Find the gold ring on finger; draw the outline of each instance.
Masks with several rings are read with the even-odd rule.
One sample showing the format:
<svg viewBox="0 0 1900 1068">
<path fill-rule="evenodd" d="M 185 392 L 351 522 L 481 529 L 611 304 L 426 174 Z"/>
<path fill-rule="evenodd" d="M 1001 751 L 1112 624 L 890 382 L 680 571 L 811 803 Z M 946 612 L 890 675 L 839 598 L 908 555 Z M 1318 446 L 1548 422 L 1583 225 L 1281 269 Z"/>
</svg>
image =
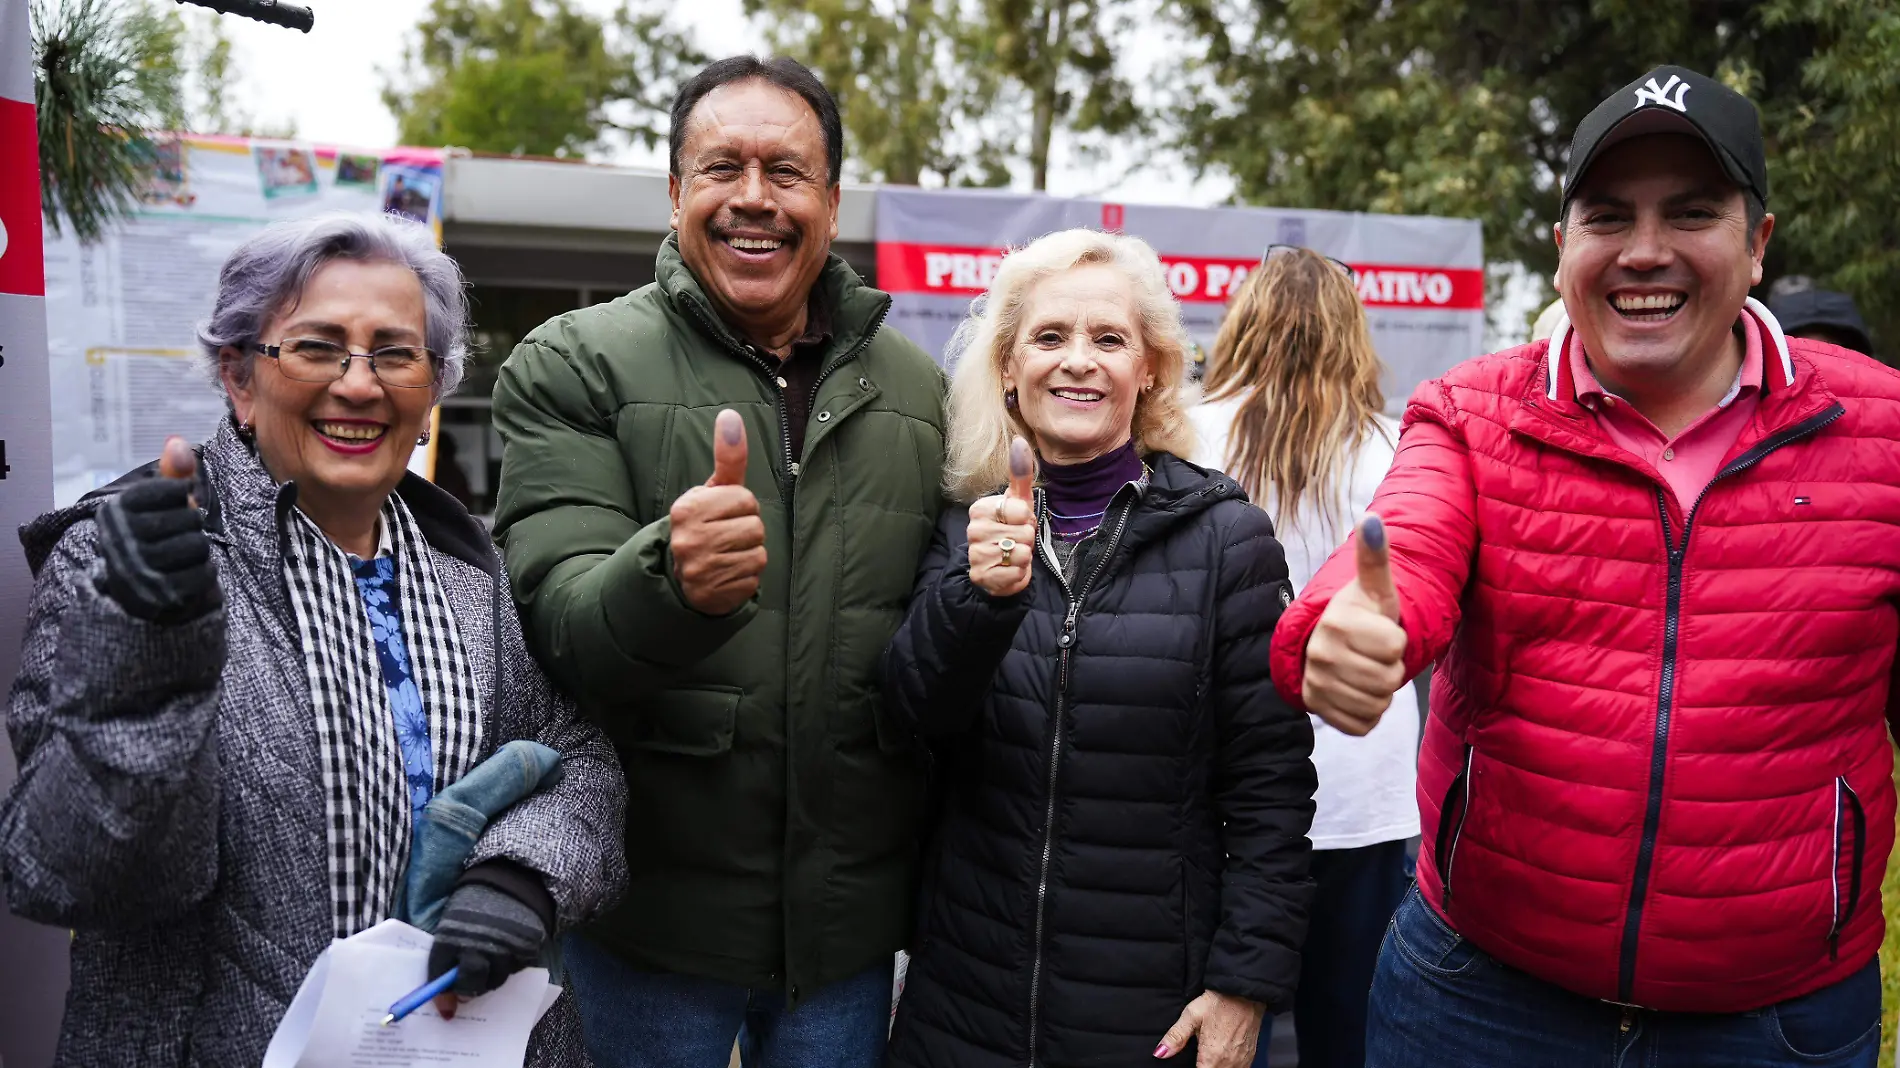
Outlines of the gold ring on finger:
<svg viewBox="0 0 1900 1068">
<path fill-rule="evenodd" d="M 1012 556 L 1017 544 L 1012 538 L 1005 537 L 996 542 L 1001 554 L 1001 561 L 1004 566 L 1011 566 Z"/>
</svg>

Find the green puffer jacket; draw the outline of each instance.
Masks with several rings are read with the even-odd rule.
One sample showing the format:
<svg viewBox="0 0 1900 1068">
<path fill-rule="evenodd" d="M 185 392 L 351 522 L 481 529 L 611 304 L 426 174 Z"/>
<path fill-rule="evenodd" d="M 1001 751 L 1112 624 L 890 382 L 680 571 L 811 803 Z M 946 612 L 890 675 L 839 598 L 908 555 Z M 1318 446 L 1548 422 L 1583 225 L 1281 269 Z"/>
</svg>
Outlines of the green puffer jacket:
<svg viewBox="0 0 1900 1068">
<path fill-rule="evenodd" d="M 944 447 L 943 377 L 931 359 L 894 330 L 879 330 L 891 299 L 832 256 L 818 283 L 834 334 L 812 402 L 802 462 L 791 463 L 775 364 L 722 323 L 669 237 L 657 256 L 656 282 L 610 303 L 553 318 L 524 339 L 500 370 L 493 415 L 504 444 L 496 529 L 535 654 L 617 744 L 629 789 L 625 844 L 631 878 L 625 899 L 589 933 L 634 967 L 782 989 L 793 1002 L 891 955 L 910 934 L 924 776 L 916 756 L 881 724 L 877 663 L 902 618 L 937 516 Z M 727 617 L 707 617 L 685 604 L 671 573 L 668 511 L 675 498 L 710 477 L 715 416 L 729 406 L 745 417 L 749 448 L 746 482 L 760 500 L 769 562 L 756 599 Z"/>
</svg>

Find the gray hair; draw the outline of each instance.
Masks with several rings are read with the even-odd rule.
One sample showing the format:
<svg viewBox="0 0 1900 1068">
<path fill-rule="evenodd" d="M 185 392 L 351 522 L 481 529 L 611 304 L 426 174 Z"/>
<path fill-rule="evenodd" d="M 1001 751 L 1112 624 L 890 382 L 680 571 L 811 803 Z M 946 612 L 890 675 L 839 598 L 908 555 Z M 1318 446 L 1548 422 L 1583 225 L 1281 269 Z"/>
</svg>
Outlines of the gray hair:
<svg viewBox="0 0 1900 1068">
<path fill-rule="evenodd" d="M 462 379 L 467 351 L 468 303 L 462 273 L 454 260 L 438 248 L 430 228 L 392 216 L 336 212 L 277 223 L 241 244 L 223 264 L 212 314 L 198 327 L 198 339 L 214 379 L 222 368 L 221 350 L 229 345 L 243 355 L 236 372 L 239 382 L 248 382 L 264 325 L 274 316 L 296 306 L 312 276 L 327 262 L 339 259 L 400 264 L 414 272 L 420 282 L 426 309 L 425 344 L 440 360 L 437 397 L 451 393 Z"/>
</svg>

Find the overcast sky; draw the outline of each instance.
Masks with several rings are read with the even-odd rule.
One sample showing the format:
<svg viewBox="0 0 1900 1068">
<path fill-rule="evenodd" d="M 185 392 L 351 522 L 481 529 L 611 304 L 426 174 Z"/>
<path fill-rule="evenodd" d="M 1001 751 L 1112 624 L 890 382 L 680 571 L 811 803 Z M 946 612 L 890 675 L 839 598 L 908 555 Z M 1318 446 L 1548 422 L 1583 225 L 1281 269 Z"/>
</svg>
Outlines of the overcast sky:
<svg viewBox="0 0 1900 1068">
<path fill-rule="evenodd" d="M 384 72 L 398 69 L 408 34 L 427 8 L 427 0 L 301 0 L 315 11 L 315 29 L 307 35 L 231 16 L 223 18 L 239 50 L 246 109 L 264 120 L 294 119 L 300 138 L 316 142 L 380 148 L 394 144 L 397 126 L 380 99 Z M 1193 183 L 1181 168 L 1144 172 L 1116 181 L 1118 166 L 1080 167 L 1064 165 L 1060 133 L 1052 154 L 1051 193 L 1206 206 L 1223 200 L 1231 187 L 1223 181 Z M 763 49 L 763 40 L 741 10 L 741 0 L 693 0 L 675 5 L 675 18 L 690 26 L 703 50 L 714 56 Z M 618 162 L 664 165 L 663 155 L 634 150 Z M 614 0 L 579 0 L 582 6 L 603 12 L 612 10 Z"/>
</svg>

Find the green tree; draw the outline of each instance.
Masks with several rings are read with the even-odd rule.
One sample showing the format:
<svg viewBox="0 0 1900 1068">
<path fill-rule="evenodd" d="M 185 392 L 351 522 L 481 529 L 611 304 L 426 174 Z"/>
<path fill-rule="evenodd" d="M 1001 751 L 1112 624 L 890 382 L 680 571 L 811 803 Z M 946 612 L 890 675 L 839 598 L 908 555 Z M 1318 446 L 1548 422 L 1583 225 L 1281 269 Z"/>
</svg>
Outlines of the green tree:
<svg viewBox="0 0 1900 1068">
<path fill-rule="evenodd" d="M 838 96 L 852 140 L 852 155 L 867 176 L 911 185 L 927 174 L 946 184 L 1002 185 L 1009 181 L 1011 161 L 1026 166 L 1033 189 L 1046 190 L 1052 142 L 1058 131 L 1066 131 L 1086 154 L 1097 148 L 1097 136 L 1124 136 L 1142 129 L 1146 117 L 1118 61 L 1116 44 L 1133 31 L 1126 0 L 748 0 L 748 10 L 764 16 L 774 45 L 813 67 Z"/>
<path fill-rule="evenodd" d="M 1241 201 L 1279 205 L 1472 217 L 1483 221 L 1488 260 L 1518 263 L 1547 278 L 1557 257 L 1550 235 L 1570 133 L 1595 103 L 1652 67 L 1670 61 L 1708 72 L 1749 93 L 1763 111 L 1778 231 L 1770 249 L 1769 274 L 1791 268 L 1852 291 L 1886 335 L 1900 339 L 1900 306 L 1874 302 L 1900 282 L 1900 222 L 1891 213 L 1900 161 L 1900 27 L 1893 0 L 1410 0 L 1170 0 L 1168 10 L 1204 49 L 1188 67 L 1176 109 L 1179 149 L 1198 169 L 1231 174 Z"/>
<path fill-rule="evenodd" d="M 43 212 L 55 234 L 69 224 L 82 241 L 96 241 L 114 222 L 135 210 L 155 153 L 152 132 L 182 130 L 276 137 L 294 137 L 293 123 L 260 124 L 250 111 L 235 103 L 239 81 L 230 38 L 215 14 L 183 11 L 144 0 L 115 5 L 108 0 L 35 0 L 31 7 L 36 100 L 42 161 L 41 176 Z"/>
<path fill-rule="evenodd" d="M 849 145 L 847 169 L 863 178 L 916 186 L 929 176 L 938 184 L 1001 185 L 1009 180 L 1002 151 L 970 133 L 971 121 L 986 113 L 996 94 L 996 78 L 979 60 L 975 39 L 964 31 L 957 0 L 900 0 L 882 5 L 874 0 L 747 0 L 747 12 L 764 19 L 773 48 L 809 64 L 838 99 Z"/>
<path fill-rule="evenodd" d="M 67 0 L 56 7 L 36 0 L 31 9 L 38 134 L 41 150 L 41 188 L 44 217 L 55 235 L 67 223 L 82 241 L 95 241 L 116 221 L 136 209 L 154 147 L 146 131 L 179 128 L 183 120 L 179 24 L 140 4 L 116 8 L 109 0 Z"/>
<path fill-rule="evenodd" d="M 433 0 L 408 51 L 402 76 L 386 78 L 384 101 L 398 119 L 402 141 L 414 144 L 451 144 L 482 151 L 520 155 L 581 156 L 607 147 L 616 140 L 656 145 L 666 138 L 666 109 L 678 80 L 706 59 L 658 8 L 625 3 L 605 20 L 577 7 L 573 0 Z"/>
<path fill-rule="evenodd" d="M 1806 44 L 1798 82 L 1767 91 L 1766 65 L 1739 68 L 1745 86 L 1762 101 L 1770 151 L 1771 192 L 1778 217 L 1771 252 L 1779 245 L 1780 254 L 1770 267 L 1814 276 L 1818 282 L 1854 294 L 1888 362 L 1900 356 L 1900 283 L 1900 169 L 1900 6 L 1889 0 L 1773 0 L 1758 11 L 1763 32 Z"/>
<path fill-rule="evenodd" d="M 1121 0 L 982 0 L 984 30 L 998 74 L 1015 85 L 1028 105 L 1030 121 L 1025 150 L 1034 190 L 1046 190 L 1051 146 L 1056 129 L 1065 127 L 1074 134 L 1129 135 L 1144 127 L 1144 116 L 1130 84 L 1118 71 L 1116 44 L 1135 30 Z"/>
</svg>

